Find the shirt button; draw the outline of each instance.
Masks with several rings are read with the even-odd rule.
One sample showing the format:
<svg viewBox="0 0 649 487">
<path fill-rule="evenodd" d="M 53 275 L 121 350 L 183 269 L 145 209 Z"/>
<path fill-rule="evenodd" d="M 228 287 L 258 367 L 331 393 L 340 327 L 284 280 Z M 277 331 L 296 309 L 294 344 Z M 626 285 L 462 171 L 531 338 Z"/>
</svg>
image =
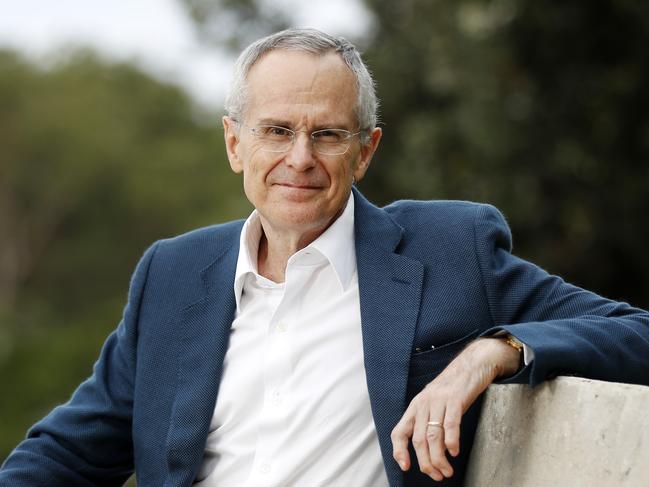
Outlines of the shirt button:
<svg viewBox="0 0 649 487">
<path fill-rule="evenodd" d="M 286 323 L 279 323 L 277 326 L 277 328 L 278 332 L 283 333 L 287 331 L 288 327 Z"/>
<path fill-rule="evenodd" d="M 262 474 L 266 474 L 270 473 L 271 467 L 269 463 L 265 462 L 259 466 L 259 470 Z"/>
<path fill-rule="evenodd" d="M 271 396 L 271 400 L 274 405 L 278 405 L 281 404 L 282 400 L 282 397 L 281 392 L 276 390 L 275 392 L 274 390 Z"/>
</svg>

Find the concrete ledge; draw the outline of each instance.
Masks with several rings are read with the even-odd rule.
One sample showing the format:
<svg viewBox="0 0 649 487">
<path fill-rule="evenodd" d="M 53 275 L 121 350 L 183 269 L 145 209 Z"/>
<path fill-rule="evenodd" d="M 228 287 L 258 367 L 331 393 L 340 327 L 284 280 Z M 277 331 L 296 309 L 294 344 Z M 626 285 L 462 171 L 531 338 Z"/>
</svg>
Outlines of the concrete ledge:
<svg viewBox="0 0 649 487">
<path fill-rule="evenodd" d="M 649 387 L 589 380 L 570 377 L 561 377 L 532 389 L 526 385 L 493 385 L 487 390 L 464 487 L 502 486 L 533 487 L 551 487 L 649 486 Z"/>
</svg>

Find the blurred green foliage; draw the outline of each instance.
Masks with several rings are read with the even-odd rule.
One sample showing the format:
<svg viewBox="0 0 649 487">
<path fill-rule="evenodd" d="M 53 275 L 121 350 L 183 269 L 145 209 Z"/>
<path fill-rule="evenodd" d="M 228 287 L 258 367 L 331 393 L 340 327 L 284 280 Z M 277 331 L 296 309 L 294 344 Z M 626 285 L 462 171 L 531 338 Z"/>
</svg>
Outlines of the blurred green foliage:
<svg viewBox="0 0 649 487">
<path fill-rule="evenodd" d="M 515 252 L 584 287 L 649 309 L 649 233 L 645 227 L 649 206 L 649 79 L 649 4 L 637 1 L 409 0 L 364 0 L 374 19 L 374 29 L 353 40 L 365 49 L 364 56 L 377 80 L 384 136 L 378 153 L 360 189 L 379 204 L 399 198 L 451 198 L 491 202 L 503 210 L 514 231 Z M 143 249 L 156 239 L 215 222 L 245 216 L 249 210 L 237 178 L 227 168 L 218 117 L 199 113 L 180 90 L 152 79 L 131 66 L 104 63 L 85 52 L 47 69 L 38 69 L 9 52 L 0 53 L 0 382 L 0 459 L 15 445 L 29 424 L 68 397 L 76 384 L 88 373 L 102 341 L 118 320 L 131 271 Z M 184 0 L 205 40 L 236 50 L 249 41 L 291 23 L 289 14 L 263 0 Z"/>
<path fill-rule="evenodd" d="M 367 45 L 365 57 L 377 78 L 385 136 L 363 188 L 372 199 L 383 202 L 403 197 L 465 199 L 495 203 L 506 215 L 513 229 L 515 252 L 576 283 L 613 298 L 649 308 L 649 235 L 646 224 L 649 206 L 649 61 L 645 46 L 649 45 L 649 3 L 634 1 L 555 2 L 547 0 L 440 1 L 408 0 L 396 2 L 365 0 L 376 17 L 377 28 Z"/>
<path fill-rule="evenodd" d="M 2 162 L 0 172 L 0 229 L 0 381 L 4 388 L 0 400 L 0 457 L 4 457 L 25 433 L 28 426 L 56 404 L 67 399 L 77 383 L 90 373 L 91 366 L 105 337 L 119 321 L 131 271 L 145 248 L 157 239 L 171 236 L 200 226 L 243 216 L 250 211 L 237 176 L 230 172 L 225 155 L 219 117 L 198 113 L 180 89 L 155 81 L 131 66 L 105 64 L 88 53 L 75 53 L 49 69 L 38 69 L 11 52 L 0 52 L 0 142 Z"/>
</svg>

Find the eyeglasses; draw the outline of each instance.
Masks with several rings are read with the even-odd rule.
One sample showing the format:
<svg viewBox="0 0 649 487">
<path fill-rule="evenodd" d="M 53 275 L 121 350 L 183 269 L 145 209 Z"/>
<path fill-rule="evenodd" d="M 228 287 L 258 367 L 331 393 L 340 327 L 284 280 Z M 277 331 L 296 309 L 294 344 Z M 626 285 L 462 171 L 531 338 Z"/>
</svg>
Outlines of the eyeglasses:
<svg viewBox="0 0 649 487">
<path fill-rule="evenodd" d="M 268 152 L 281 153 L 289 151 L 293 146 L 298 132 L 307 132 L 303 130 L 296 131 L 283 127 L 271 125 L 258 125 L 254 127 L 249 127 L 238 121 L 234 121 L 239 125 L 250 130 L 259 141 L 261 145 L 261 149 Z M 322 155 L 341 155 L 347 152 L 351 144 L 352 138 L 360 134 L 362 131 L 352 133 L 343 129 L 328 128 L 315 131 L 309 134 L 312 146 L 314 151 Z"/>
</svg>

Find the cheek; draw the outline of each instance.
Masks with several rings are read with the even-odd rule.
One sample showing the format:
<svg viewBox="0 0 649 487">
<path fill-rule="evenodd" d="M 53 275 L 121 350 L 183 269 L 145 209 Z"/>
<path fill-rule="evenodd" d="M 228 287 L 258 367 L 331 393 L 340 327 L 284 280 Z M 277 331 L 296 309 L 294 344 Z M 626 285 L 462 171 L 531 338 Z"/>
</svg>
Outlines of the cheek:
<svg viewBox="0 0 649 487">
<path fill-rule="evenodd" d="M 254 195 L 258 198 L 266 192 L 267 180 L 269 176 L 276 164 L 268 155 L 268 153 L 252 150 L 249 154 L 244 166 L 243 177 L 243 181 L 244 189 L 250 200 Z"/>
<path fill-rule="evenodd" d="M 243 181 L 243 189 L 247 199 L 253 206 L 257 206 L 257 197 L 256 193 L 257 193 L 254 189 L 254 185 L 251 184 L 251 179 L 246 171 L 244 172 Z"/>
<path fill-rule="evenodd" d="M 244 177 L 250 180 L 253 180 L 262 177 L 264 172 L 268 172 L 269 162 L 268 153 L 261 151 L 253 146 L 247 149 L 243 155 Z"/>
<path fill-rule="evenodd" d="M 265 179 L 264 175 L 260 172 L 258 167 L 253 165 L 249 165 L 245 170 L 243 176 L 243 182 L 244 188 L 247 194 L 251 195 L 253 193 L 259 194 L 262 192 L 265 185 Z"/>
<path fill-rule="evenodd" d="M 351 185 L 356 160 L 349 157 L 342 157 L 333 162 L 335 164 L 330 165 L 327 171 L 332 182 L 332 186 L 345 187 Z"/>
</svg>

